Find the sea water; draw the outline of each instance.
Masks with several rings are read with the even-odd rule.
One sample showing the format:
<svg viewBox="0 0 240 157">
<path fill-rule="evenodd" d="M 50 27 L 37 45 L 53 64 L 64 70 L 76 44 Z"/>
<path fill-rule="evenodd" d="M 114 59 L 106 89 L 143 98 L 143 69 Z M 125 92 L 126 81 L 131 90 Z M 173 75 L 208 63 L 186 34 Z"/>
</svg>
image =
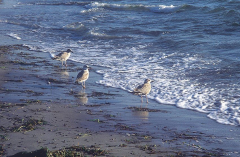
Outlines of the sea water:
<svg viewBox="0 0 240 157">
<path fill-rule="evenodd" d="M 240 125 L 240 10 L 240 0 L 209 0 L 203 1 L 185 0 L 181 1 L 177 0 L 139 0 L 135 1 L 127 0 L 90 1 L 68 0 L 0 0 L 0 33 L 2 37 L 9 36 L 17 40 L 21 40 L 25 45 L 39 53 L 44 52 L 56 53 L 71 48 L 74 52 L 70 58 L 75 61 L 87 64 L 106 67 L 102 70 L 96 71 L 104 76 L 97 83 L 130 91 L 143 82 L 147 78 L 154 80 L 151 91 L 148 97 L 157 101 L 159 105 L 164 104 L 206 113 L 210 117 L 220 123 L 234 125 Z"/>
</svg>

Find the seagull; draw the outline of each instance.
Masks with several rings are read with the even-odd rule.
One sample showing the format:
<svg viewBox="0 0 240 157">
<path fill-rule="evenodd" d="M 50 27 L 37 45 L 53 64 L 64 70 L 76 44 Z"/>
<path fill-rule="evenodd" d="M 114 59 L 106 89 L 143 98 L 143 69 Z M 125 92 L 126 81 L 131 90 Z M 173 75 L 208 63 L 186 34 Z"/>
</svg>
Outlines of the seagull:
<svg viewBox="0 0 240 157">
<path fill-rule="evenodd" d="M 89 77 L 89 71 L 90 67 L 88 65 L 84 65 L 83 68 L 83 70 L 82 71 L 78 73 L 75 83 L 80 83 L 81 82 L 82 83 L 82 87 L 85 88 L 87 88 L 85 86 L 85 82 Z"/>
<path fill-rule="evenodd" d="M 67 63 L 66 62 L 69 57 L 70 57 L 71 53 L 72 53 L 74 52 L 70 49 L 66 49 L 68 50 L 62 52 L 57 55 L 53 54 L 50 52 L 49 51 L 50 57 L 54 60 L 58 60 L 62 62 L 62 67 L 63 65 L 64 60 L 65 62 L 65 66 L 67 66 Z"/>
<path fill-rule="evenodd" d="M 143 103 L 142 95 L 145 95 L 147 100 L 147 104 L 148 102 L 147 93 L 148 95 L 151 90 L 151 82 L 154 82 L 152 80 L 148 79 L 147 78 L 144 82 L 144 84 L 140 85 L 136 88 L 134 89 L 133 93 L 139 95 L 141 95 L 141 100 Z"/>
</svg>

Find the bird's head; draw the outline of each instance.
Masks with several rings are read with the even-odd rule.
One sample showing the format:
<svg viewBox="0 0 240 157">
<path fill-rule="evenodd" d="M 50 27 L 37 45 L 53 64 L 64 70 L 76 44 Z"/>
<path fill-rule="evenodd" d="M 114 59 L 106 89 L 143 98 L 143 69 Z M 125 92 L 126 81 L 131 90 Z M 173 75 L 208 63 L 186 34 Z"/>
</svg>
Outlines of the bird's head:
<svg viewBox="0 0 240 157">
<path fill-rule="evenodd" d="M 148 79 L 147 79 L 143 82 L 146 83 L 150 83 L 155 81 Z"/>
<path fill-rule="evenodd" d="M 88 65 L 84 65 L 83 68 L 84 70 L 91 69 Z"/>
<path fill-rule="evenodd" d="M 68 54 L 69 52 L 73 53 L 74 52 L 70 49 L 67 49 Z"/>
</svg>

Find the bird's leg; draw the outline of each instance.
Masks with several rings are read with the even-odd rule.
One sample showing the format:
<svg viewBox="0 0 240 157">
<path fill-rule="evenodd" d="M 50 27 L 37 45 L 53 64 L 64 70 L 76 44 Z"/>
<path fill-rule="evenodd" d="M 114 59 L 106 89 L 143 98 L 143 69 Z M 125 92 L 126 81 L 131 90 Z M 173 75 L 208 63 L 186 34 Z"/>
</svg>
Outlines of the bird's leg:
<svg viewBox="0 0 240 157">
<path fill-rule="evenodd" d="M 63 60 L 62 62 L 62 66 L 65 66 L 63 64 Z"/>
<path fill-rule="evenodd" d="M 141 101 L 143 104 L 143 99 L 141 94 Z"/>
<path fill-rule="evenodd" d="M 85 88 L 82 88 L 81 92 L 85 93 Z"/>
<path fill-rule="evenodd" d="M 148 104 L 148 98 L 146 94 L 146 99 Z"/>
<path fill-rule="evenodd" d="M 82 83 L 82 87 L 84 88 L 83 81 Z"/>
<path fill-rule="evenodd" d="M 67 63 L 66 62 L 68 61 L 65 61 L 65 65 L 67 68 Z"/>
<path fill-rule="evenodd" d="M 85 88 L 85 87 L 84 83 L 86 82 L 82 82 L 82 87 Z"/>
</svg>

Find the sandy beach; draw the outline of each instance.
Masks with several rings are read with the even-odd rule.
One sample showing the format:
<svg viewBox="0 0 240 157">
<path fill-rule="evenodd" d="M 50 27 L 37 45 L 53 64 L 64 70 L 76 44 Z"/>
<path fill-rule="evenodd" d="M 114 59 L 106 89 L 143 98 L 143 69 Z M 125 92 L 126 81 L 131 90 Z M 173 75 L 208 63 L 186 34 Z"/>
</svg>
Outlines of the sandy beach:
<svg viewBox="0 0 240 157">
<path fill-rule="evenodd" d="M 32 51 L 21 45 L 5 45 L 0 47 L 0 72 L 1 76 L 0 81 L 0 115 L 1 119 L 0 126 L 0 156 L 12 156 L 21 152 L 32 152 L 45 148 L 50 152 L 66 149 L 71 147 L 82 148 L 79 152 L 82 156 L 240 156 L 239 152 L 240 140 L 240 132 L 239 127 L 220 124 L 206 117 L 206 114 L 178 108 L 174 106 L 158 103 L 149 99 L 149 104 L 145 103 L 141 103 L 140 97 L 119 89 L 104 86 L 96 83 L 102 76 L 94 72 L 102 67 L 91 66 L 90 77 L 86 82 L 86 88 L 84 91 L 81 86 L 74 83 L 76 76 L 84 65 L 68 60 L 68 67 L 62 67 L 61 62 L 51 60 L 47 53 Z"/>
</svg>

